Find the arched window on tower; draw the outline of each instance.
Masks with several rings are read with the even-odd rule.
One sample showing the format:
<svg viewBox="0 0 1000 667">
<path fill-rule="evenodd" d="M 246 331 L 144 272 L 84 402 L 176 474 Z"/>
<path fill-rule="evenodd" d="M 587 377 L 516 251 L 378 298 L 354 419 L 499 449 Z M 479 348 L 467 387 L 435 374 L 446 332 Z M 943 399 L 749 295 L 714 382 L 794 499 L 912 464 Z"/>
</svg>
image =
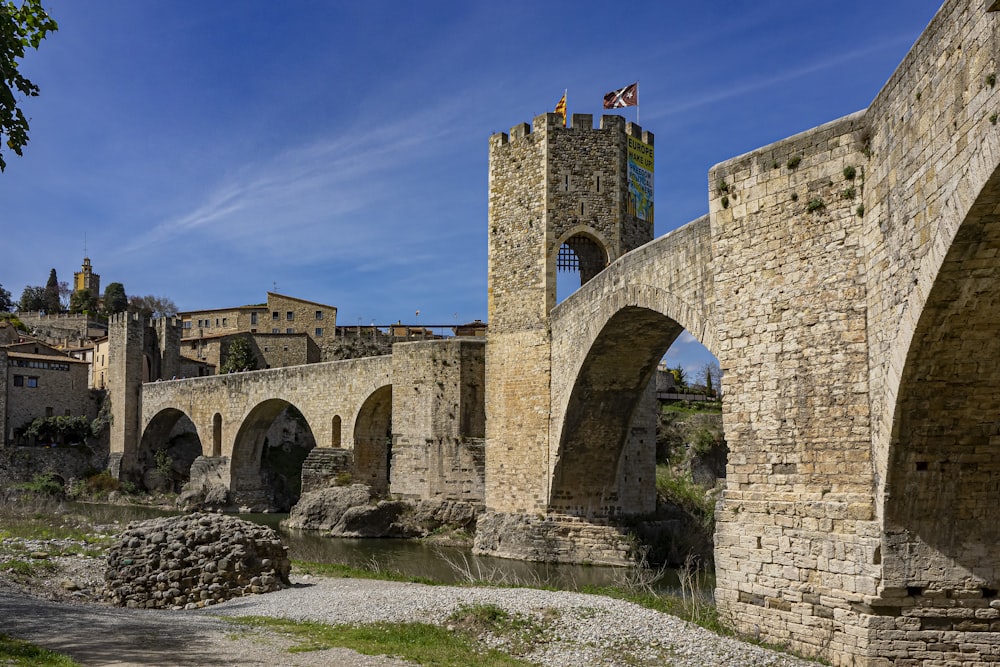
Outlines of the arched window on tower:
<svg viewBox="0 0 1000 667">
<path fill-rule="evenodd" d="M 556 264 L 557 272 L 557 302 L 560 302 L 590 280 L 606 267 L 608 263 L 608 256 L 603 247 L 591 236 L 579 233 L 567 239 L 559 248 Z"/>
</svg>

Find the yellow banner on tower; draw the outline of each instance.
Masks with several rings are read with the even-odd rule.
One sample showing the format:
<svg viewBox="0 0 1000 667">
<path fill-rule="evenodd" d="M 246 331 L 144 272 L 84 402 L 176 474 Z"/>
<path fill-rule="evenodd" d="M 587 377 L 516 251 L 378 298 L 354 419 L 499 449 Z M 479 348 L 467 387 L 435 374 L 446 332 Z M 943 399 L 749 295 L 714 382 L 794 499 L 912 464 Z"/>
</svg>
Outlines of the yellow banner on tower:
<svg viewBox="0 0 1000 667">
<path fill-rule="evenodd" d="M 642 220 L 652 223 L 654 210 L 653 197 L 654 151 L 652 145 L 647 144 L 636 138 L 627 136 L 628 178 L 629 196 L 628 205 L 628 212 Z"/>
</svg>

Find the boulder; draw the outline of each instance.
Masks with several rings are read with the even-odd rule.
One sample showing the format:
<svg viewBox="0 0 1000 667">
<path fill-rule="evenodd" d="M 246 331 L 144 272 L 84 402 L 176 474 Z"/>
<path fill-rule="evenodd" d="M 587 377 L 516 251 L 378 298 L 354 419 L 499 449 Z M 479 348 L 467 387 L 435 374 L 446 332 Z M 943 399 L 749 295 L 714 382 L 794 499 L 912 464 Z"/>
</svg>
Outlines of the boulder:
<svg viewBox="0 0 1000 667">
<path fill-rule="evenodd" d="M 341 520 L 345 512 L 354 507 L 368 504 L 372 499 L 371 488 L 363 484 L 355 484 L 350 486 L 324 488 L 303 494 L 299 501 L 292 509 L 288 518 L 283 521 L 282 525 L 287 528 L 328 531 L 333 529 Z"/>
<path fill-rule="evenodd" d="M 330 534 L 334 537 L 366 538 L 375 537 L 392 537 L 399 538 L 422 537 L 425 533 L 418 528 L 398 520 L 413 508 L 409 503 L 401 501 L 381 501 L 374 505 L 362 505 L 349 508 L 343 514 L 340 520 L 332 529 Z"/>
</svg>

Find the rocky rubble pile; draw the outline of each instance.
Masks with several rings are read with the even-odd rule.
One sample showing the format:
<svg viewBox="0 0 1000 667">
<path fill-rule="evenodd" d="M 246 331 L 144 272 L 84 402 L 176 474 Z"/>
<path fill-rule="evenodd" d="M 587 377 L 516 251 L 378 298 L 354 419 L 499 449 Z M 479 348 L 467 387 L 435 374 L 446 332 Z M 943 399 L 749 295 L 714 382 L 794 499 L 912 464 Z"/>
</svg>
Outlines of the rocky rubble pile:
<svg viewBox="0 0 1000 667">
<path fill-rule="evenodd" d="M 167 517 L 132 523 L 119 537 L 118 543 L 108 551 L 104 598 L 115 605 L 130 607 L 186 609 L 200 608 L 239 596 L 276 591 L 289 585 L 290 562 L 286 549 L 275 530 L 228 515 L 195 513 L 183 516 Z"/>
</svg>

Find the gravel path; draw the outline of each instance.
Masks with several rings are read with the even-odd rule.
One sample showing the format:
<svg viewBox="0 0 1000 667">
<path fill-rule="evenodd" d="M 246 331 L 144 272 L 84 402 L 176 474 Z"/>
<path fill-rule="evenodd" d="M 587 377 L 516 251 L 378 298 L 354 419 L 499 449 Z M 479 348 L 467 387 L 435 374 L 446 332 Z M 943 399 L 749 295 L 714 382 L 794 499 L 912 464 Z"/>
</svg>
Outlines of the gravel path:
<svg viewBox="0 0 1000 667">
<path fill-rule="evenodd" d="M 545 626 L 544 640 L 522 657 L 548 667 L 610 666 L 705 667 L 813 667 L 817 664 L 715 634 L 676 618 L 622 601 L 579 593 L 518 589 L 437 586 L 369 580 L 294 577 L 295 587 L 278 592 L 241 598 L 199 611 L 144 611 L 46 601 L 0 591 L 1 631 L 71 655 L 84 665 L 335 665 L 342 667 L 397 666 L 411 664 L 394 658 L 364 656 L 342 649 L 296 654 L 287 653 L 288 641 L 275 633 L 234 627 L 219 617 L 256 615 L 337 623 L 356 623 L 418 621 L 448 625 L 448 616 L 461 605 L 493 604 L 513 614 L 530 617 Z M 486 638 L 489 644 L 502 649 L 508 648 L 504 639 Z"/>
</svg>

